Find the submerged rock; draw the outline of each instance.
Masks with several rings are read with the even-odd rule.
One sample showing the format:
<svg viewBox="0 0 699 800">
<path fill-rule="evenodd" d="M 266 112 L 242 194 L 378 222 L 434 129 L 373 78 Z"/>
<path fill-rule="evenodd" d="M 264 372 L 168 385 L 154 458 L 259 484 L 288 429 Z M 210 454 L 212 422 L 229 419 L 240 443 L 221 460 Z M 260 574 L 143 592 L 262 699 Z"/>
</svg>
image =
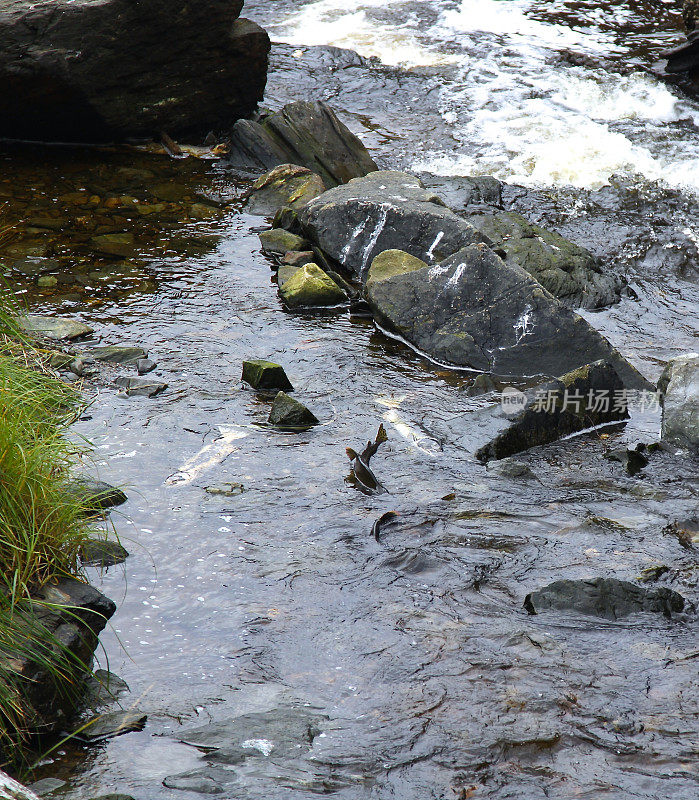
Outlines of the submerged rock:
<svg viewBox="0 0 699 800">
<path fill-rule="evenodd" d="M 246 382 L 256 390 L 267 393 L 289 392 L 294 390 L 282 366 L 270 361 L 256 359 L 258 360 L 247 360 L 243 362 L 242 380 Z"/>
<path fill-rule="evenodd" d="M 73 340 L 93 333 L 94 329 L 78 320 L 62 317 L 50 317 L 34 315 L 28 315 L 20 319 L 20 324 L 25 331 L 51 339 L 58 340 Z"/>
<path fill-rule="evenodd" d="M 74 477 L 66 488 L 71 500 L 78 503 L 88 514 L 123 504 L 129 499 L 122 490 L 107 483 L 89 476 L 84 475 Z"/>
<path fill-rule="evenodd" d="M 662 439 L 685 448 L 695 453 L 699 453 L 699 354 L 691 353 L 672 360 L 668 363 L 658 384 L 658 389 L 661 394 L 663 411 L 662 418 Z"/>
<path fill-rule="evenodd" d="M 288 252 L 298 251 L 301 252 L 310 250 L 310 244 L 306 239 L 280 228 L 274 228 L 259 234 L 259 236 L 263 252 L 271 254 L 284 255 Z"/>
<path fill-rule="evenodd" d="M 80 558 L 83 565 L 105 568 L 119 564 L 124 562 L 129 555 L 128 551 L 118 542 L 95 538 L 90 539 L 83 543 L 80 549 Z"/>
<path fill-rule="evenodd" d="M 0 0 L 0 130 L 2 136 L 59 141 L 88 141 L 118 139 L 134 136 L 151 137 L 167 130 L 172 136 L 189 134 L 227 125 L 253 112 L 262 96 L 266 80 L 269 37 L 257 24 L 238 18 L 243 6 L 242 0 L 139 0 Z"/>
<path fill-rule="evenodd" d="M 332 187 L 376 170 L 377 166 L 362 143 L 338 118 L 332 109 L 322 102 L 297 101 L 284 106 L 281 110 L 259 121 L 239 120 L 232 129 L 230 159 L 234 165 L 244 167 L 256 166 L 268 170 L 283 164 L 293 164 L 303 166 L 320 176 L 325 186 Z"/>
<path fill-rule="evenodd" d="M 607 459 L 621 463 L 624 468 L 629 475 L 636 475 L 649 464 L 649 459 L 645 452 L 646 448 L 642 443 L 634 449 L 624 448 L 619 448 L 611 451 L 606 454 Z"/>
<path fill-rule="evenodd" d="M 311 200 L 324 192 L 326 188 L 321 178 L 307 168 L 291 164 L 283 164 L 264 175 L 253 184 L 246 205 L 250 213 L 265 216 L 271 216 L 284 207 L 288 207 L 294 210 L 298 210 L 304 206 Z"/>
<path fill-rule="evenodd" d="M 206 493 L 216 496 L 234 497 L 241 494 L 246 490 L 242 483 L 224 483 L 223 484 L 208 486 L 205 489 Z"/>
<path fill-rule="evenodd" d="M 134 377 L 120 376 L 113 381 L 118 387 L 122 388 L 127 396 L 143 396 L 151 398 L 159 394 L 168 388 L 168 384 L 140 377 Z"/>
<path fill-rule="evenodd" d="M 126 345 L 116 345 L 112 346 L 105 346 L 95 347 L 80 354 L 84 357 L 90 357 L 98 361 L 122 364 L 132 364 L 136 363 L 141 359 L 145 359 L 148 355 L 147 351 L 139 347 Z"/>
<path fill-rule="evenodd" d="M 268 421 L 272 425 L 282 428 L 299 429 L 305 429 L 314 426 L 320 422 L 308 408 L 298 401 L 281 391 L 275 397 Z"/>
<path fill-rule="evenodd" d="M 379 281 L 368 280 L 367 299 L 379 325 L 398 334 L 419 351 L 438 362 L 512 377 L 557 376 L 599 360 L 611 361 L 626 388 L 649 388 L 650 384 L 595 330 L 580 316 L 562 305 L 521 267 L 504 262 L 484 244 L 468 246 L 437 265 L 395 275 Z"/>
<path fill-rule="evenodd" d="M 135 247 L 135 238 L 133 234 L 129 233 L 115 233 L 111 234 L 104 234 L 93 237 L 91 241 L 96 250 L 104 254 L 116 256 L 123 258 L 128 258 L 133 255 Z"/>
<path fill-rule="evenodd" d="M 30 784 L 29 789 L 41 797 L 46 797 L 66 787 L 67 786 L 67 782 L 60 779 L 47 777 Z"/>
<path fill-rule="evenodd" d="M 470 222 L 490 239 L 498 250 L 504 252 L 504 259 L 521 267 L 564 304 L 573 308 L 595 309 L 611 305 L 620 299 L 621 282 L 614 276 L 604 274 L 597 260 L 590 252 L 578 246 L 556 233 L 529 222 L 522 216 L 513 212 L 505 212 L 494 215 L 479 215 L 466 217 Z"/>
<path fill-rule="evenodd" d="M 681 595 L 665 587 L 647 588 L 629 582 L 611 578 L 598 578 L 587 580 L 564 580 L 556 581 L 538 591 L 528 594 L 524 602 L 524 607 L 532 615 L 548 609 L 576 611 L 588 615 L 614 620 L 625 617 L 633 613 L 644 612 L 661 613 L 668 617 L 683 610 L 685 606 L 685 600 Z"/>
<path fill-rule="evenodd" d="M 471 446 L 478 446 L 476 457 L 483 462 L 502 459 L 535 446 L 552 442 L 564 436 L 613 421 L 628 419 L 628 410 L 614 399 L 625 387 L 610 362 L 598 361 L 567 374 L 555 380 L 524 393 L 513 390 L 503 392 L 503 400 L 497 405 L 473 413 L 468 419 L 469 433 L 464 437 Z M 487 441 L 479 445 L 479 434 L 484 435 Z"/>
<path fill-rule="evenodd" d="M 330 307 L 339 305 L 347 301 L 347 294 L 316 264 L 310 263 L 296 270 L 280 287 L 280 293 L 284 301 L 290 308 L 313 307 Z"/>
<path fill-rule="evenodd" d="M 130 710 L 128 711 L 118 711 L 99 715 L 85 723 L 74 733 L 74 737 L 89 742 L 103 741 L 126 733 L 143 730 L 148 716 L 137 711 Z"/>
<path fill-rule="evenodd" d="M 312 201 L 300 212 L 299 219 L 306 234 L 327 254 L 363 281 L 375 257 L 386 250 L 402 250 L 430 265 L 440 261 L 470 244 L 490 241 L 469 223 L 444 206 L 440 198 L 431 191 L 424 189 L 422 182 L 415 176 L 399 172 L 381 171 L 353 180 L 349 184 L 329 190 Z"/>
</svg>

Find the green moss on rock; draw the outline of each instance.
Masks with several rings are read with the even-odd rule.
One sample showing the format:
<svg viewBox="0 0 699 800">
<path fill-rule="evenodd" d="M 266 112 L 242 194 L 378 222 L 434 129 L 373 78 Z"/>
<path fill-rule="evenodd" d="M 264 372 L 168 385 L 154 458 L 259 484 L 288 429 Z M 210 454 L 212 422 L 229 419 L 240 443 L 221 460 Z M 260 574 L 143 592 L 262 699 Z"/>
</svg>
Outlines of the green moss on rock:
<svg viewBox="0 0 699 800">
<path fill-rule="evenodd" d="M 266 360 L 245 360 L 243 364 L 242 380 L 246 382 L 258 391 L 267 392 L 293 391 L 293 387 L 286 374 L 282 366 Z"/>
<path fill-rule="evenodd" d="M 315 416 L 307 407 L 285 393 L 280 391 L 275 398 L 268 421 L 269 423 L 278 427 L 305 429 L 314 425 L 318 424 L 319 420 Z"/>
<path fill-rule="evenodd" d="M 317 264 L 311 263 L 299 268 L 291 278 L 281 285 L 280 292 L 284 301 L 290 308 L 309 307 L 327 307 L 334 306 L 344 303 L 347 299 L 347 295 Z"/>
</svg>

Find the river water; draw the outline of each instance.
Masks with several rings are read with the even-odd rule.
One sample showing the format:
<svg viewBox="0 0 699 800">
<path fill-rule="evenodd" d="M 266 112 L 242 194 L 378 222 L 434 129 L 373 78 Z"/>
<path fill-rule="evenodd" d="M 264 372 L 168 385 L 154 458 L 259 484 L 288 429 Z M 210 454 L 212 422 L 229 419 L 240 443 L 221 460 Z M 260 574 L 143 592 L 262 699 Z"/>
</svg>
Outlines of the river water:
<svg viewBox="0 0 699 800">
<path fill-rule="evenodd" d="M 154 399 L 126 397 L 113 388 L 108 367 L 85 387 L 94 400 L 75 430 L 95 445 L 94 473 L 126 488 L 131 500 L 110 518 L 131 556 L 122 566 L 88 575 L 120 608 L 102 638 L 101 664 L 130 684 L 120 703 L 148 714 L 146 728 L 95 746 L 65 745 L 44 760 L 36 776 L 65 779 L 68 800 L 121 791 L 139 800 L 221 798 L 466 798 L 695 798 L 699 790 L 696 618 L 635 615 L 616 622 L 562 612 L 529 617 L 522 605 L 526 594 L 559 578 L 636 577 L 658 564 L 668 568 L 659 581 L 698 602 L 696 551 L 683 545 L 667 526 L 697 514 L 696 463 L 675 452 L 656 452 L 647 468 L 632 478 L 606 452 L 657 435 L 658 416 L 636 420 L 626 429 L 592 433 L 521 455 L 534 477 L 512 478 L 482 467 L 458 446 L 459 431 L 478 402 L 467 395 L 473 377 L 438 368 L 375 331 L 371 321 L 341 312 L 322 315 L 284 312 L 256 233 L 264 221 L 246 214 L 235 200 L 249 183 L 214 159 L 174 159 L 134 149 L 1 146 L 0 215 L 24 234 L 3 251 L 7 281 L 32 310 L 80 317 L 97 330 L 89 345 L 134 343 L 148 349 L 169 389 Z M 267 102 L 272 108 L 290 99 L 323 96 L 367 142 L 380 165 L 416 170 L 458 208 L 460 175 L 493 174 L 508 182 L 503 203 L 585 245 L 628 278 L 631 291 L 614 309 L 585 315 L 652 380 L 669 357 L 697 348 L 697 308 L 699 107 L 662 76 L 659 52 L 679 40 L 680 19 L 671 3 L 620 3 L 414 0 L 287 2 L 246 2 L 246 14 L 266 25 L 276 40 Z M 270 405 L 240 384 L 241 361 L 249 356 L 279 361 L 322 424 L 307 433 L 283 434 L 264 426 Z M 349 484 L 345 448 L 369 440 L 383 420 L 390 438 L 371 463 L 390 492 L 366 497 Z M 95 254 L 90 237 L 109 232 L 134 234 L 119 258 Z M 232 751 L 221 759 L 180 741 L 211 722 L 221 723 L 208 740 Z M 371 535 L 373 521 L 389 509 L 401 514 L 377 542 Z M 244 493 L 230 497 L 206 494 L 205 487 L 226 482 L 243 483 Z M 38 289 L 36 276 L 49 274 L 59 283 Z M 327 48 L 351 48 L 364 59 Z"/>
</svg>

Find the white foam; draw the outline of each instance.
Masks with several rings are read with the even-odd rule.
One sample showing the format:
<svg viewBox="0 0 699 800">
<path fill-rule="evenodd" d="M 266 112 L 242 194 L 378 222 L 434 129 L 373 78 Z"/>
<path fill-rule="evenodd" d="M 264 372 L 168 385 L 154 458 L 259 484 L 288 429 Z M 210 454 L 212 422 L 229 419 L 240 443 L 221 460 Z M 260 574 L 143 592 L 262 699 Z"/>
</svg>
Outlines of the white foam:
<svg viewBox="0 0 699 800">
<path fill-rule="evenodd" d="M 350 4 L 345 0 L 320 0 L 307 4 L 268 27 L 279 41 L 295 45 L 331 45 L 351 49 L 365 57 L 377 57 L 386 65 L 418 66 L 437 65 L 452 62 L 454 57 L 440 53 L 438 47 L 431 48 L 420 42 L 415 33 L 414 19 L 407 16 L 402 24 L 377 23 L 370 15 L 371 10 L 403 5 L 406 0 L 359 0 Z"/>
<path fill-rule="evenodd" d="M 699 136 L 693 135 L 692 126 L 699 129 L 699 106 L 674 94 L 673 90 L 645 72 L 623 75 L 585 67 L 568 67 L 556 60 L 556 51 L 567 50 L 610 56 L 624 53 L 624 41 L 609 25 L 629 19 L 635 12 L 629 3 L 605 4 L 604 10 L 585 9 L 583 28 L 546 21 L 541 12 L 559 10 L 560 3 L 537 3 L 532 0 L 371 0 L 317 0 L 304 5 L 273 25 L 274 36 L 295 45 L 334 45 L 353 49 L 365 56 L 376 56 L 386 64 L 408 66 L 449 64 L 458 66 L 458 77 L 444 85 L 439 109 L 457 145 L 449 141 L 449 149 L 426 150 L 410 168 L 442 175 L 492 174 L 503 180 L 534 186 L 567 185 L 583 188 L 600 188 L 615 174 L 635 175 L 675 187 L 699 191 Z M 439 17 L 431 28 L 422 21 L 437 10 Z"/>
</svg>

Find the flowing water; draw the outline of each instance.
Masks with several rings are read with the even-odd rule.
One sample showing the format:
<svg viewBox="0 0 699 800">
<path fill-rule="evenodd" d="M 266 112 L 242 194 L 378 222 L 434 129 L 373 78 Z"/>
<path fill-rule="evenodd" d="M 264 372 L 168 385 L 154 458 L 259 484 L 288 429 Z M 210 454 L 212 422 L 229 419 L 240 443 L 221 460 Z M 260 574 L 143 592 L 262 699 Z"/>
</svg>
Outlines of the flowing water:
<svg viewBox="0 0 699 800">
<path fill-rule="evenodd" d="M 88 575 L 120 608 L 102 639 L 101 663 L 130 684 L 120 703 L 149 714 L 146 728 L 98 745 L 65 744 L 45 759 L 36 776 L 64 778 L 68 800 L 121 791 L 137 798 L 309 798 L 326 793 L 342 798 L 655 798 L 689 800 L 699 793 L 696 618 L 639 614 L 615 622 L 568 613 L 526 614 L 524 595 L 558 578 L 653 577 L 698 602 L 696 549 L 668 526 L 697 514 L 696 463 L 679 454 L 658 451 L 644 471 L 632 478 L 606 452 L 657 435 L 657 414 L 619 430 L 592 433 L 521 455 L 534 475 L 512 478 L 477 464 L 457 443 L 478 401 L 465 392 L 474 377 L 439 368 L 377 332 L 369 320 L 338 311 L 322 315 L 285 312 L 255 232 L 264 221 L 246 214 L 236 199 L 249 183 L 214 159 L 175 159 L 134 149 L 1 146 L 0 228 L 16 225 L 17 236 L 2 249 L 6 280 L 34 311 L 78 316 L 97 331 L 84 345 L 134 343 L 148 349 L 169 389 L 155 398 L 124 397 L 111 382 L 128 368 L 105 366 L 85 387 L 94 400 L 74 431 L 95 443 L 95 463 L 86 466 L 105 480 L 125 486 L 131 499 L 111 519 L 130 556 L 122 566 Z M 679 40 L 679 17 L 671 4 L 430 0 L 279 2 L 255 1 L 245 11 L 286 44 L 275 46 L 268 104 L 315 95 L 330 100 L 369 144 L 381 165 L 417 170 L 458 209 L 463 174 L 494 174 L 508 182 L 502 202 L 588 246 L 629 279 L 631 291 L 614 309 L 586 315 L 652 380 L 669 357 L 697 348 L 698 107 L 660 74 L 659 52 Z M 322 424 L 307 433 L 281 433 L 265 426 L 270 404 L 240 383 L 241 361 L 249 356 L 279 361 Z M 366 497 L 349 484 L 345 447 L 362 445 L 384 421 L 390 438 L 371 462 L 389 493 Z M 93 235 L 130 232 L 118 256 L 95 252 Z M 376 541 L 372 522 L 388 510 L 400 513 Z M 205 486 L 243 483 L 242 495 L 211 495 Z M 218 722 L 203 738 L 189 731 Z M 351 48 L 364 58 L 327 48 Z"/>
</svg>

